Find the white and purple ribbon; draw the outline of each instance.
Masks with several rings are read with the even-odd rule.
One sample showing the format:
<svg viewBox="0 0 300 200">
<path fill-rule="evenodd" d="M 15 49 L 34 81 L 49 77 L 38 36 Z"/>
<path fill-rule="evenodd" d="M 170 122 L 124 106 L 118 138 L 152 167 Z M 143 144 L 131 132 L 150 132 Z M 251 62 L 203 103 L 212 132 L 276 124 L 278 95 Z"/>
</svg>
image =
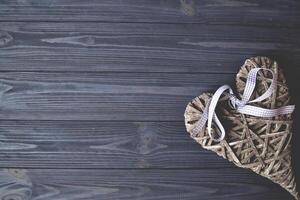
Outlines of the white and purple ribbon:
<svg viewBox="0 0 300 200">
<path fill-rule="evenodd" d="M 204 109 L 202 116 L 195 126 L 192 131 L 193 135 L 198 133 L 205 127 L 206 121 L 207 123 L 208 133 L 212 140 L 219 142 L 225 139 L 225 130 L 222 124 L 218 118 L 215 112 L 216 107 L 219 100 L 222 94 L 228 95 L 232 106 L 234 108 L 240 113 L 249 115 L 253 116 L 266 118 L 281 115 L 289 114 L 293 112 L 295 108 L 295 105 L 282 106 L 282 107 L 275 109 L 267 109 L 255 106 L 247 105 L 250 103 L 259 102 L 271 96 L 276 89 L 277 81 L 277 76 L 275 76 L 272 70 L 264 68 L 254 68 L 249 71 L 243 95 L 241 100 L 234 95 L 233 91 L 229 85 L 224 85 L 218 88 Z M 272 78 L 271 83 L 269 87 L 264 94 L 253 100 L 250 100 L 251 97 L 255 88 L 256 83 L 257 75 L 260 70 L 264 70 L 268 71 L 272 74 Z M 213 121 L 221 133 L 218 138 L 213 137 L 211 132 L 212 128 L 212 123 Z M 246 62 L 250 62 L 257 67 L 255 63 L 250 60 L 246 60 Z"/>
</svg>

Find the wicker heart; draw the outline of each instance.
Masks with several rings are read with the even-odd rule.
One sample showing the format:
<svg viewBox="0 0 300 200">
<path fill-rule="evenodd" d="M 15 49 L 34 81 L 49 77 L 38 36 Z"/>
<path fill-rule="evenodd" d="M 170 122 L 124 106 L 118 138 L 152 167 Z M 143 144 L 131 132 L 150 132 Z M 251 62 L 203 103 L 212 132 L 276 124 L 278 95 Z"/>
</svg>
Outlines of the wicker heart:
<svg viewBox="0 0 300 200">
<path fill-rule="evenodd" d="M 239 113 L 230 105 L 228 97 L 223 95 L 219 101 L 216 112 L 226 129 L 226 138 L 220 142 L 216 142 L 209 137 L 207 128 L 195 134 L 192 131 L 196 123 L 201 117 L 204 109 L 213 94 L 211 93 L 204 93 L 194 99 L 188 104 L 184 115 L 186 128 L 192 138 L 204 148 L 215 152 L 220 156 L 232 162 L 239 167 L 248 168 L 258 174 L 267 178 L 280 185 L 293 195 L 296 199 L 300 199 L 296 190 L 295 176 L 292 169 L 291 158 L 292 116 L 290 114 L 269 118 L 260 118 Z M 258 66 L 262 68 L 266 68 L 271 69 L 277 78 L 277 86 L 271 97 L 268 98 L 261 102 L 251 104 L 261 107 L 270 109 L 276 108 L 290 104 L 290 98 L 286 81 L 281 71 L 276 62 L 264 57 L 256 57 L 249 59 L 253 62 L 246 62 L 241 68 L 236 77 L 236 89 L 240 97 L 242 96 L 248 74 L 250 70 Z M 263 70 L 258 75 L 255 90 L 251 99 L 261 96 L 269 87 L 272 77 L 270 72 Z M 212 126 L 212 134 L 216 133 L 216 127 Z"/>
</svg>

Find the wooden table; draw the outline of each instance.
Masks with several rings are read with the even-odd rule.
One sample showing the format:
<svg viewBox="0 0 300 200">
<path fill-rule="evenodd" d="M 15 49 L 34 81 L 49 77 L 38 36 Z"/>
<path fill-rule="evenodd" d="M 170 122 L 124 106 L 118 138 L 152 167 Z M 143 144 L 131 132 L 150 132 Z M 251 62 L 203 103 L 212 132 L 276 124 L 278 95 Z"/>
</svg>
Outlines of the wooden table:
<svg viewBox="0 0 300 200">
<path fill-rule="evenodd" d="M 0 191 L 0 200 L 77 200 L 81 199 L 96 200 L 152 200 L 156 199 L 171 200 L 272 200 L 292 199 L 288 193 L 273 183 L 247 170 L 238 168 L 211 152 L 204 150 L 191 139 L 185 131 L 183 115 L 186 104 L 194 97 L 205 91 L 214 89 L 223 84 L 232 84 L 236 73 L 247 57 L 265 55 L 274 58 L 281 64 L 291 83 L 292 92 L 297 93 L 297 79 L 299 75 L 300 49 L 300 3 L 296 1 L 226 0 L 96 0 L 9 0 L 0 2 Z M 293 153 L 300 146 L 300 137 L 295 135 Z M 296 105 L 299 98 L 295 96 Z"/>
</svg>

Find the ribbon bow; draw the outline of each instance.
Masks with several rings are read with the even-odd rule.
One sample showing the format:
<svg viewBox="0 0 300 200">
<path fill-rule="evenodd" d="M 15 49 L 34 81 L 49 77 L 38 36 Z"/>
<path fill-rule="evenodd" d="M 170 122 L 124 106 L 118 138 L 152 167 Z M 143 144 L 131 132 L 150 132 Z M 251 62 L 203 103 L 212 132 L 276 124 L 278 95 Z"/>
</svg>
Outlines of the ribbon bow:
<svg viewBox="0 0 300 200">
<path fill-rule="evenodd" d="M 225 137 L 225 130 L 222 124 L 216 114 L 215 111 L 217 104 L 222 94 L 228 95 L 232 107 L 240 113 L 258 117 L 272 117 L 280 115 L 289 114 L 293 112 L 295 108 L 295 105 L 282 106 L 282 107 L 275 109 L 267 109 L 255 106 L 249 105 L 248 104 L 262 101 L 267 98 L 270 97 L 276 88 L 277 82 L 277 76 L 275 76 L 272 70 L 264 68 L 258 68 L 256 64 L 250 60 L 245 60 L 252 63 L 257 68 L 254 68 L 249 71 L 243 95 L 241 100 L 236 97 L 233 92 L 232 88 L 228 85 L 224 85 L 218 88 L 204 109 L 202 116 L 195 126 L 192 131 L 193 135 L 199 133 L 204 127 L 207 121 L 208 133 L 212 140 L 218 142 L 222 141 Z M 264 70 L 268 71 L 272 74 L 272 78 L 271 83 L 269 87 L 264 94 L 253 100 L 250 99 L 255 88 L 257 75 L 260 70 Z M 214 121 L 217 127 L 221 133 L 218 138 L 213 137 L 211 132 L 212 128 L 212 121 Z M 229 93 L 226 92 L 228 89 Z"/>
</svg>

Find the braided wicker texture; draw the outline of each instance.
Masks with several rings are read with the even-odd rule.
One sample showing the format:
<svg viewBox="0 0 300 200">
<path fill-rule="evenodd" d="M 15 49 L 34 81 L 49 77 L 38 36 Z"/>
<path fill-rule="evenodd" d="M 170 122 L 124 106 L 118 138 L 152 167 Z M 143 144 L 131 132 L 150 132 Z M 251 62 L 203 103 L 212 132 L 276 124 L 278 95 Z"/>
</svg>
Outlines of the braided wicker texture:
<svg viewBox="0 0 300 200">
<path fill-rule="evenodd" d="M 224 95 L 220 100 L 217 107 L 217 114 L 220 118 L 226 129 L 226 139 L 220 142 L 215 142 L 208 135 L 207 128 L 197 133 L 192 132 L 196 122 L 201 118 L 204 109 L 213 94 L 211 93 L 205 93 L 192 100 L 187 106 L 185 113 L 185 125 L 192 138 L 204 148 L 215 152 L 220 156 L 232 162 L 239 167 L 250 169 L 256 173 L 271 180 L 280 185 L 294 196 L 298 200 L 300 199 L 296 190 L 296 184 L 291 162 L 291 158 L 292 118 L 291 114 L 287 115 L 283 115 L 271 118 L 260 118 L 242 114 L 237 112 L 230 106 L 228 97 Z M 243 93 L 249 70 L 256 67 L 268 68 L 272 70 L 277 77 L 277 87 L 272 96 L 261 102 L 251 104 L 265 108 L 277 108 L 286 105 L 290 105 L 290 97 L 286 80 L 276 62 L 266 57 L 249 58 L 256 64 L 247 61 L 241 68 L 236 77 L 236 86 L 237 94 L 241 97 Z M 256 98 L 264 93 L 268 88 L 272 79 L 271 73 L 264 70 L 259 73 L 255 90 L 251 99 Z M 213 126 L 213 134 L 216 134 L 217 129 Z"/>
</svg>

